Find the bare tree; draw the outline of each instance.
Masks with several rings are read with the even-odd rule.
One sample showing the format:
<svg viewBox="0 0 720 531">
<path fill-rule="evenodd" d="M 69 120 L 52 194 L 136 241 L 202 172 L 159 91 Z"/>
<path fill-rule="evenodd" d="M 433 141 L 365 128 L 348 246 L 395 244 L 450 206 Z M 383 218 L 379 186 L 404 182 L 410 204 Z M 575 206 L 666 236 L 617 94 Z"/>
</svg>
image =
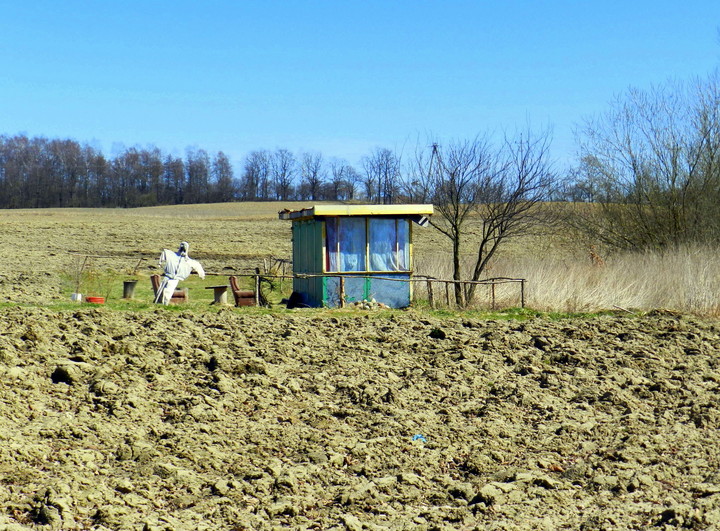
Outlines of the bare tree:
<svg viewBox="0 0 720 531">
<path fill-rule="evenodd" d="M 499 173 L 487 175 L 483 180 L 477 202 L 476 212 L 481 222 L 480 242 L 477 247 L 471 280 L 478 281 L 498 249 L 506 240 L 529 233 L 537 227 L 552 221 L 553 212 L 542 208 L 543 203 L 548 199 L 557 180 L 549 159 L 550 133 L 546 131 L 536 134 L 528 131 L 523 134 L 519 134 L 516 139 L 506 139 Z M 468 302 L 473 299 L 477 285 L 473 284 L 468 287 L 467 294 Z"/>
<path fill-rule="evenodd" d="M 57 201 L 59 207 L 74 206 L 80 206 L 77 201 L 76 195 L 79 185 L 84 178 L 85 172 L 81 146 L 73 140 L 52 140 L 48 144 L 49 161 L 52 169 L 49 176 L 54 185 L 53 187 L 57 192 Z"/>
<path fill-rule="evenodd" d="M 356 199 L 357 191 L 362 178 L 359 172 L 352 166 L 348 166 L 345 170 L 345 187 L 343 195 L 344 199 L 350 201 Z"/>
<path fill-rule="evenodd" d="M 171 204 L 180 204 L 184 202 L 185 188 L 185 165 L 182 158 L 168 155 L 165 160 L 163 166 L 163 180 L 167 195 L 167 202 Z"/>
<path fill-rule="evenodd" d="M 600 205 L 599 212 L 588 209 L 576 222 L 597 240 L 614 247 L 627 248 L 665 247 L 683 242 L 715 239 L 720 231 L 720 80 L 716 72 L 706 80 L 698 81 L 691 85 L 675 83 L 644 91 L 632 89 L 617 99 L 606 113 L 586 123 L 581 133 L 582 160 L 578 170 L 578 185 L 592 192 L 592 198 Z"/>
<path fill-rule="evenodd" d="M 163 186 L 163 174 L 164 170 L 162 160 L 162 154 L 159 148 L 155 147 L 149 147 L 140 151 L 140 164 L 143 175 L 143 199 L 141 204 L 145 206 L 158 204 L 162 199 L 164 195 Z"/>
<path fill-rule="evenodd" d="M 186 176 L 185 199 L 186 203 L 200 203 L 207 202 L 209 198 L 210 159 L 208 154 L 204 149 L 188 148 L 186 154 Z"/>
<path fill-rule="evenodd" d="M 112 195 L 115 199 L 115 204 L 124 208 L 133 207 L 138 206 L 138 199 L 141 179 L 140 157 L 137 148 L 128 148 L 122 153 L 118 155 L 112 160 L 110 173 L 113 184 L 113 190 Z"/>
<path fill-rule="evenodd" d="M 273 182 L 275 190 L 275 198 L 278 200 L 288 200 L 292 194 L 293 188 L 293 182 L 295 177 L 297 164 L 295 158 L 289 150 L 281 148 L 275 151 L 272 158 L 272 168 Z"/>
<path fill-rule="evenodd" d="M 427 173 L 433 194 L 433 200 L 439 216 L 431 221 L 432 225 L 451 240 L 453 249 L 453 280 L 464 280 L 460 259 L 470 218 L 474 217 L 480 228 L 475 250 L 475 258 L 468 280 L 477 281 L 487 268 L 490 261 L 504 242 L 508 239 L 525 233 L 540 221 L 541 203 L 547 198 L 555 179 L 548 160 L 549 133 L 545 132 L 538 135 L 524 134 L 513 140 L 508 138 L 500 149 L 494 149 L 485 137 L 453 143 L 444 148 L 433 143 L 431 155 L 428 159 Z M 460 283 L 455 283 L 455 296 L 457 305 L 469 304 L 473 300 L 476 285 L 470 284 L 463 293 Z"/>
<path fill-rule="evenodd" d="M 232 165 L 228 157 L 221 151 L 216 154 L 212 164 L 212 170 L 214 190 L 214 196 L 213 200 L 219 202 L 227 202 L 232 201 L 235 197 L 235 189 Z"/>
<path fill-rule="evenodd" d="M 364 174 L 365 193 L 369 201 L 377 203 L 390 204 L 394 202 L 398 189 L 398 184 L 400 173 L 400 159 L 390 150 L 386 148 L 376 148 L 372 154 L 363 158 L 362 163 Z"/>
<path fill-rule="evenodd" d="M 270 199 L 271 177 L 271 166 L 272 158 L 271 154 L 263 150 L 261 151 L 253 151 L 245 158 L 244 170 L 240 185 L 240 196 L 243 201 L 253 201 L 259 199 L 266 200 Z"/>
<path fill-rule="evenodd" d="M 84 157 L 87 169 L 87 178 L 85 182 L 86 188 L 82 193 L 84 197 L 84 201 L 83 205 L 89 207 L 97 207 L 106 205 L 108 200 L 106 187 L 107 185 L 107 171 L 108 165 L 107 161 L 100 151 L 90 146 L 84 146 Z"/>
<path fill-rule="evenodd" d="M 433 190 L 433 202 L 439 215 L 430 221 L 433 227 L 449 238 L 452 244 L 453 280 L 462 281 L 461 249 L 469 216 L 477 209 L 483 181 L 492 181 L 500 171 L 498 160 L 487 140 L 477 138 L 471 141 L 462 141 L 453 143 L 444 148 L 433 143 L 426 170 L 426 187 Z M 461 284 L 455 283 L 455 298 L 458 305 L 463 305 L 463 294 Z"/>
<path fill-rule="evenodd" d="M 305 192 L 302 196 L 313 201 L 320 199 L 320 195 L 324 179 L 323 156 L 319 153 L 303 153 L 300 171 L 301 175 L 301 187 Z"/>
<path fill-rule="evenodd" d="M 330 176 L 328 186 L 329 184 L 329 195 L 336 200 L 344 200 L 348 198 L 345 196 L 346 186 L 346 182 L 348 167 L 347 163 L 343 160 L 335 159 L 331 159 L 329 165 L 329 170 Z"/>
<path fill-rule="evenodd" d="M 337 159 L 331 159 L 329 166 L 330 178 L 328 184 L 328 197 L 336 200 L 349 201 L 355 199 L 355 191 L 358 184 L 361 180 L 361 177 L 356 170 L 345 161 Z"/>
</svg>

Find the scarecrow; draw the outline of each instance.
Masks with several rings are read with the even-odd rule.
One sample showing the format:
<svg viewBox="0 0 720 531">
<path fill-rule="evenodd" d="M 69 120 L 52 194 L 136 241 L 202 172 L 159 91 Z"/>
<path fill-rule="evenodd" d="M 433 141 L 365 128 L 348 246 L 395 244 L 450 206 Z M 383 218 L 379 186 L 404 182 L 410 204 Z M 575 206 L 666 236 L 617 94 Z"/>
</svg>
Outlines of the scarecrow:
<svg viewBox="0 0 720 531">
<path fill-rule="evenodd" d="M 168 305 L 173 293 L 179 282 L 188 278 L 193 271 L 197 272 L 201 279 L 204 279 L 205 273 L 201 264 L 188 256 L 189 248 L 189 243 L 181 242 L 178 252 L 174 252 L 168 249 L 164 249 L 160 256 L 159 261 L 160 266 L 164 268 L 162 281 L 156 295 L 155 302 Z"/>
</svg>

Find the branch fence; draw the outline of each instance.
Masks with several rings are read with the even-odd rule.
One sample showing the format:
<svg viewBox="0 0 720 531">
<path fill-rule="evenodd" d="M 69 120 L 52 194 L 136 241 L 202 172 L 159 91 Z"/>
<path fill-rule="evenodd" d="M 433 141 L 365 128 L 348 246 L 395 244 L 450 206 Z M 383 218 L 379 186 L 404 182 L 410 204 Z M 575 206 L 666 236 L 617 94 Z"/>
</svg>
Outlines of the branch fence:
<svg viewBox="0 0 720 531">
<path fill-rule="evenodd" d="M 438 302 L 438 295 L 442 296 L 444 290 L 445 303 L 448 307 L 453 306 L 451 292 L 451 286 L 459 284 L 462 289 L 463 293 L 467 293 L 467 287 L 471 285 L 486 286 L 490 289 L 491 309 L 497 309 L 497 286 L 508 285 L 517 285 L 519 289 L 519 297 L 520 306 L 524 309 L 526 300 L 526 279 L 522 278 L 498 277 L 474 281 L 439 279 L 427 276 L 421 276 L 405 279 L 375 275 L 354 274 L 346 275 L 336 273 L 314 274 L 285 274 L 275 275 L 266 273 L 261 275 L 257 270 L 255 274 L 236 274 L 237 277 L 253 278 L 256 292 L 256 302 L 261 299 L 260 293 L 261 279 L 268 279 L 291 280 L 295 278 L 339 278 L 339 293 L 340 307 L 344 307 L 346 303 L 345 298 L 345 278 L 368 278 L 379 280 L 422 284 L 426 289 L 429 304 L 432 308 L 436 308 Z M 436 285 L 440 286 L 439 294 L 436 289 Z"/>
</svg>

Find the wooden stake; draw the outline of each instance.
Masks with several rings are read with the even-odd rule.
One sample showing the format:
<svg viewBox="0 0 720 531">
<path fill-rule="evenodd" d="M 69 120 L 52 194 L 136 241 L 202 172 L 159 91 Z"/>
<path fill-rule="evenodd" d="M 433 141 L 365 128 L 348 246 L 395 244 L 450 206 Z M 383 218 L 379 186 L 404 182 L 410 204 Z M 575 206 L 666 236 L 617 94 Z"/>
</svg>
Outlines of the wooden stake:
<svg viewBox="0 0 720 531">
<path fill-rule="evenodd" d="M 345 306 L 345 279 L 342 275 L 339 278 L 339 300 L 340 298 L 339 304 L 340 308 L 344 308 Z"/>
<path fill-rule="evenodd" d="M 260 306 L 260 279 L 259 268 L 256 268 L 255 283 L 255 304 L 256 306 Z"/>
<path fill-rule="evenodd" d="M 427 288 L 428 294 L 429 304 L 432 309 L 434 309 L 434 299 L 433 288 L 431 280 L 427 279 Z"/>
</svg>

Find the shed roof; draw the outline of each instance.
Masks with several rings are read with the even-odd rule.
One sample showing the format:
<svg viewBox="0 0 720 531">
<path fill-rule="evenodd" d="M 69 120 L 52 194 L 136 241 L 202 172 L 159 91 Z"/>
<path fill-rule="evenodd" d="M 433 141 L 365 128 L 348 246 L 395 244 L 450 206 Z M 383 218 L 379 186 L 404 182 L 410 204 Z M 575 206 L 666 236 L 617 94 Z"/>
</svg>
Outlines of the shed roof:
<svg viewBox="0 0 720 531">
<path fill-rule="evenodd" d="M 283 220 L 295 220 L 308 219 L 316 217 L 331 216 L 405 216 L 409 217 L 414 216 L 428 216 L 433 214 L 433 204 L 396 204 L 394 205 L 317 205 L 299 210 L 284 210 L 279 212 L 279 218 Z"/>
</svg>

